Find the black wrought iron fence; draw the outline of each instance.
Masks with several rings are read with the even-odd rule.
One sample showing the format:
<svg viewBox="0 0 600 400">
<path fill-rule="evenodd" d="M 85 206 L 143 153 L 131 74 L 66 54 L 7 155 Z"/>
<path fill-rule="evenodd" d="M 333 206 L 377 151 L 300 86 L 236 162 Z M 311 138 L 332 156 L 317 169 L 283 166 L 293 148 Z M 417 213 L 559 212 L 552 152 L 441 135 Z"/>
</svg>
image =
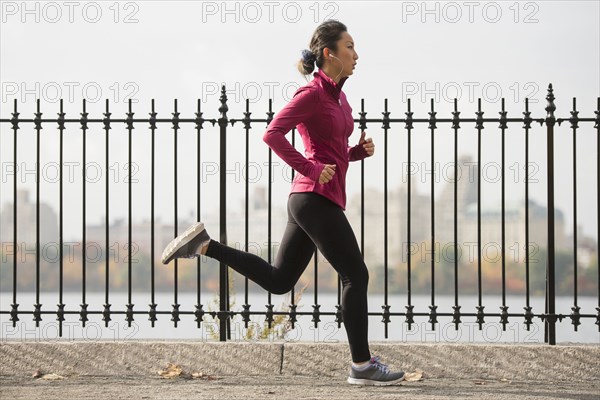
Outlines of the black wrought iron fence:
<svg viewBox="0 0 600 400">
<path fill-rule="evenodd" d="M 532 118 L 527 98 L 523 117 L 509 118 L 503 98 L 499 117 L 485 118 L 479 98 L 475 118 L 460 117 L 456 99 L 451 118 L 438 118 L 432 99 L 428 118 L 415 118 L 409 98 L 403 118 L 392 118 L 386 98 L 382 118 L 367 118 L 363 98 L 356 122 L 362 131 L 370 124 L 380 124 L 384 134 L 383 150 L 384 154 L 384 302 L 381 312 L 369 314 L 381 316 L 388 338 L 388 325 L 393 317 L 402 317 L 410 330 L 416 317 L 426 317 L 434 330 L 439 317 L 451 317 L 457 331 L 465 318 L 473 319 L 480 328 L 491 318 L 500 322 L 505 330 L 510 318 L 522 321 L 528 330 L 537 317 L 545 324 L 545 340 L 550 344 L 556 344 L 556 323 L 568 317 L 575 331 L 584 318 L 594 319 L 600 331 L 600 295 L 596 314 L 581 312 L 578 303 L 576 138 L 580 123 L 593 123 L 598 135 L 596 155 L 600 155 L 600 97 L 594 117 L 580 118 L 574 97 L 569 118 L 557 118 L 552 84 L 547 91 L 546 116 Z M 313 311 L 298 312 L 293 289 L 289 311 L 274 311 L 270 293 L 265 311 L 254 311 L 248 303 L 248 280 L 245 281 L 245 301 L 241 311 L 231 311 L 229 305 L 228 265 L 219 263 L 219 311 L 207 311 L 201 301 L 200 258 L 197 262 L 197 303 L 194 309 L 180 309 L 178 298 L 178 260 L 173 261 L 173 303 L 170 310 L 159 310 L 155 295 L 155 267 L 157 251 L 155 247 L 155 133 L 160 124 L 170 124 L 173 134 L 173 165 L 174 237 L 180 232 L 178 207 L 179 177 L 177 168 L 178 150 L 178 132 L 184 124 L 194 124 L 197 132 L 197 148 L 198 188 L 200 187 L 201 135 L 205 122 L 219 127 L 219 177 L 220 181 L 219 242 L 227 243 L 226 173 L 228 126 L 242 123 L 245 133 L 245 166 L 248 171 L 251 123 L 270 123 L 274 115 L 271 99 L 265 118 L 252 118 L 248 99 L 243 118 L 229 118 L 226 91 L 222 86 L 218 118 L 204 118 L 199 99 L 194 119 L 181 117 L 176 99 L 170 118 L 158 118 L 153 99 L 148 118 L 135 118 L 130 99 L 125 119 L 112 116 L 107 99 L 103 118 L 91 118 L 86 110 L 85 99 L 79 118 L 67 118 L 61 99 L 57 118 L 44 118 L 38 101 L 34 118 L 21 117 L 15 100 L 11 118 L 0 119 L 13 133 L 13 158 L 8 161 L 16 171 L 18 162 L 19 130 L 22 124 L 33 124 L 36 134 L 36 144 L 25 144 L 36 151 L 36 178 L 40 175 L 40 132 L 51 124 L 59 130 L 59 270 L 59 302 L 55 310 L 41 310 L 40 293 L 40 179 L 36 179 L 36 268 L 35 277 L 36 301 L 31 311 L 20 308 L 18 288 L 19 272 L 16 251 L 12 258 L 11 309 L 2 304 L 0 313 L 9 315 L 14 327 L 22 315 L 32 315 L 37 327 L 45 314 L 56 316 L 62 337 L 62 324 L 67 314 L 78 315 L 83 327 L 92 315 L 101 315 L 106 327 L 115 315 L 124 315 L 129 327 L 137 316 L 147 316 L 153 328 L 160 315 L 169 316 L 175 327 L 182 317 L 193 316 L 199 328 L 207 315 L 218 318 L 220 341 L 230 339 L 230 320 L 240 314 L 247 328 L 252 315 L 264 316 L 270 327 L 276 315 L 285 315 L 294 327 L 299 316 L 311 317 L 316 327 L 322 316 L 334 316 L 339 328 L 342 322 L 340 300 L 341 284 L 338 279 L 338 300 L 336 310 L 321 310 L 316 289 Z M 462 310 L 459 303 L 458 210 L 458 179 L 453 180 L 453 264 L 454 304 L 450 313 L 439 312 L 436 302 L 435 256 L 431 255 L 429 312 L 414 310 L 411 250 L 406 252 L 407 266 L 405 282 L 407 301 L 404 311 L 392 311 L 389 303 L 388 276 L 388 131 L 392 124 L 403 124 L 406 131 L 408 165 L 413 161 L 411 142 L 416 124 L 427 124 L 431 142 L 430 158 L 432 166 L 436 159 L 434 151 L 435 133 L 439 124 L 449 124 L 453 132 L 454 177 L 457 177 L 459 132 L 462 124 L 473 124 L 477 132 L 477 305 L 475 310 Z M 132 268 L 131 251 L 128 257 L 128 302 L 124 310 L 111 309 L 109 260 L 107 256 L 104 277 L 104 304 L 102 309 L 87 309 L 86 246 L 82 246 L 81 286 L 81 303 L 78 310 L 63 303 L 63 258 L 64 240 L 63 235 L 64 151 L 63 134 L 67 124 L 78 124 L 82 132 L 82 165 L 86 165 L 86 137 L 90 124 L 99 124 L 105 130 L 105 171 L 109 171 L 109 130 L 118 124 L 124 125 L 128 133 L 128 243 L 132 244 L 132 130 L 142 124 L 150 129 L 151 143 L 151 188 L 148 198 L 151 211 L 150 224 L 151 244 L 150 251 L 151 291 L 149 308 L 136 307 L 132 302 Z M 522 312 L 510 311 L 506 301 L 505 144 L 504 133 L 510 123 L 522 123 L 525 151 L 525 243 L 530 244 L 529 175 L 529 133 L 533 123 L 546 127 L 547 159 L 547 220 L 546 301 L 544 310 L 533 310 L 530 301 L 530 261 L 529 246 L 525 245 L 525 306 Z M 501 221 L 501 283 L 502 305 L 499 312 L 487 312 L 483 303 L 482 277 L 481 148 L 483 124 L 497 124 L 502 136 L 501 157 L 502 196 Z M 557 314 L 555 303 L 556 298 L 554 148 L 554 128 L 567 121 L 572 129 L 573 151 L 574 247 L 573 306 L 569 315 Z M 268 260 L 272 259 L 271 211 L 272 151 L 268 151 Z M 17 174 L 13 174 L 12 230 L 13 248 L 17 248 L 19 225 L 17 210 Z M 406 211 L 406 243 L 410 243 L 414 225 L 412 214 L 412 189 L 410 178 L 407 184 Z M 107 249 L 110 244 L 110 179 L 105 173 L 105 238 Z M 431 251 L 435 252 L 436 231 L 435 216 L 435 179 L 431 179 L 430 227 Z M 364 161 L 361 162 L 360 246 L 365 248 Z M 86 244 L 86 179 L 81 188 L 82 203 L 81 226 L 82 243 Z M 248 249 L 249 180 L 245 178 L 245 249 Z M 600 162 L 597 157 L 597 204 L 600 208 Z M 197 212 L 200 216 L 200 194 L 196 195 Z M 315 251 L 315 280 L 318 264 Z M 600 291 L 600 273 L 597 287 Z M 292 142 L 296 139 L 293 129 Z M 600 239 L 600 220 L 598 226 Z"/>
</svg>

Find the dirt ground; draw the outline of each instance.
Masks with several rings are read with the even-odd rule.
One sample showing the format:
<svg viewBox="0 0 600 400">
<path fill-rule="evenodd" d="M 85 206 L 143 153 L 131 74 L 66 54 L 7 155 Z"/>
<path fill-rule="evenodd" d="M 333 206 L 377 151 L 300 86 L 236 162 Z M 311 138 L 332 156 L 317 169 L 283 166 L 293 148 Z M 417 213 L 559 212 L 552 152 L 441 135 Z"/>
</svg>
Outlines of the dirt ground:
<svg viewBox="0 0 600 400">
<path fill-rule="evenodd" d="M 215 376 L 213 380 L 203 378 L 185 379 L 180 377 L 168 379 L 160 377 L 125 378 L 101 376 L 73 376 L 58 380 L 53 380 L 0 376 L 0 399 L 112 399 L 258 399 L 369 399 L 505 399 L 509 400 L 542 399 L 574 399 L 583 400 L 600 399 L 600 381 L 582 382 L 562 382 L 497 381 L 476 379 L 472 380 L 455 380 L 430 378 L 415 382 L 404 382 L 398 385 L 382 387 L 364 387 L 346 384 L 344 377 L 335 378 L 281 375 L 269 376 Z"/>
</svg>

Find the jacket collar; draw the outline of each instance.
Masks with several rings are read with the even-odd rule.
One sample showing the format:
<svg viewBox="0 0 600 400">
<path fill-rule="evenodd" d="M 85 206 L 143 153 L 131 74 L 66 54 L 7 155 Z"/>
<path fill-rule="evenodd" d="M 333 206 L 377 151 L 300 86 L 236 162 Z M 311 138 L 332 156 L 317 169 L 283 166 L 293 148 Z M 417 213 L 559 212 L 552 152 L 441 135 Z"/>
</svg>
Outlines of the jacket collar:
<svg viewBox="0 0 600 400">
<path fill-rule="evenodd" d="M 337 83 L 331 78 L 327 75 L 319 68 L 314 74 L 314 78 L 319 80 L 322 84 L 322 85 L 335 99 L 339 101 L 340 95 L 341 90 L 344 84 L 348 77 L 346 76 L 340 79 L 338 83 Z"/>
</svg>

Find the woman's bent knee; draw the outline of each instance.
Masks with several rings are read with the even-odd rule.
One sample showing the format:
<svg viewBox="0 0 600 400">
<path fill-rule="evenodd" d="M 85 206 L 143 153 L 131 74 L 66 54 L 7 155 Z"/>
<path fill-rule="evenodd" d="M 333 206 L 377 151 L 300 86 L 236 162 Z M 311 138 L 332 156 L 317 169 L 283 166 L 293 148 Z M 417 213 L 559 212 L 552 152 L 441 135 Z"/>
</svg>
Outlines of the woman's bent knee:
<svg viewBox="0 0 600 400">
<path fill-rule="evenodd" d="M 272 279 L 270 283 L 268 288 L 264 288 L 273 294 L 282 295 L 287 293 L 291 291 L 294 287 L 297 282 L 290 277 L 285 275 L 275 273 L 272 275 Z"/>
</svg>

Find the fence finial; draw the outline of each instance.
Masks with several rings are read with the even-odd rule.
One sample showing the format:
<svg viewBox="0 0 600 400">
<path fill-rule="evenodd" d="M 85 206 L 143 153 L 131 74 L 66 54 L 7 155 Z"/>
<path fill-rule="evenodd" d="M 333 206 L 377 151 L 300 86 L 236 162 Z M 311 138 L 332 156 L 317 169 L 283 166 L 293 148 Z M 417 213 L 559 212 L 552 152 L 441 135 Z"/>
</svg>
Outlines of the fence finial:
<svg viewBox="0 0 600 400">
<path fill-rule="evenodd" d="M 227 114 L 226 116 L 228 109 L 227 102 L 227 98 L 225 85 L 222 85 L 221 94 L 220 99 L 221 105 L 218 110 L 221 114 L 221 119 L 220 117 L 219 121 L 220 126 L 223 120 L 226 125 L 227 121 Z"/>
<path fill-rule="evenodd" d="M 553 92 L 552 84 L 550 83 L 548 87 L 548 93 L 546 97 L 547 103 L 547 105 L 545 109 L 547 112 L 546 123 L 554 125 L 556 121 L 554 114 L 556 107 L 554 103 L 554 99 L 555 99 Z"/>
</svg>

